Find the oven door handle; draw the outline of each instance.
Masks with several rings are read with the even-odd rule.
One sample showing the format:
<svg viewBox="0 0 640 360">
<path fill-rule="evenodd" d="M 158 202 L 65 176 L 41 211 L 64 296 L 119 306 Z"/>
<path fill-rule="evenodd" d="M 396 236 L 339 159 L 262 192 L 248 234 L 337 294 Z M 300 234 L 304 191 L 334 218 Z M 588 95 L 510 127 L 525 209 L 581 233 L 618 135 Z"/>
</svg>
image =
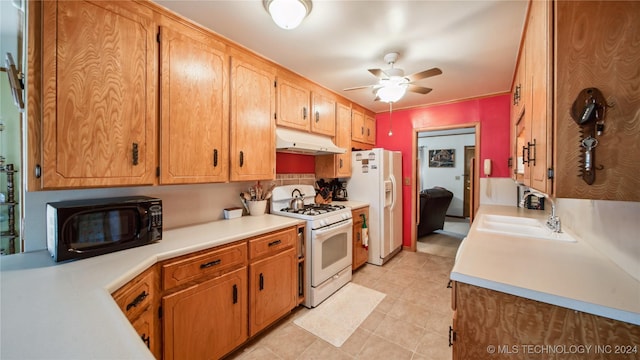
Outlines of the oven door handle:
<svg viewBox="0 0 640 360">
<path fill-rule="evenodd" d="M 351 228 L 353 223 L 352 219 L 350 217 L 348 220 L 344 221 L 334 224 L 315 230 L 313 230 L 314 237 L 320 237 L 328 233 L 332 233 L 339 232 L 343 227 L 347 228 Z"/>
</svg>

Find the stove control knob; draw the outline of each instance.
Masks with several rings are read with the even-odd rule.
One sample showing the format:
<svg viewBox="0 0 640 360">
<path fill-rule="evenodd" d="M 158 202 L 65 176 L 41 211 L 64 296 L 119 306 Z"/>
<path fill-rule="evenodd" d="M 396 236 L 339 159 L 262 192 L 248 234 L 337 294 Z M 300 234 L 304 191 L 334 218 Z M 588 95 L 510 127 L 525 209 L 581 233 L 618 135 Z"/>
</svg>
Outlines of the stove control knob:
<svg viewBox="0 0 640 360">
<path fill-rule="evenodd" d="M 342 219 L 344 220 L 348 219 L 348 215 L 346 214 L 342 214 Z"/>
<path fill-rule="evenodd" d="M 326 226 L 327 225 L 325 220 L 320 220 L 320 226 Z"/>
</svg>

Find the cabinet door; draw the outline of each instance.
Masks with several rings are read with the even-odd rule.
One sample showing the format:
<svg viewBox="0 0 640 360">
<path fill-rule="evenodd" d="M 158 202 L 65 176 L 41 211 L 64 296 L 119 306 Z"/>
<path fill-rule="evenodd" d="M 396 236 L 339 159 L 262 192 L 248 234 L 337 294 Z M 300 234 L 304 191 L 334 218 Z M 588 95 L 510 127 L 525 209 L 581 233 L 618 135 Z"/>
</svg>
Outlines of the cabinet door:
<svg viewBox="0 0 640 360">
<path fill-rule="evenodd" d="M 337 102 L 336 110 L 337 108 L 335 144 L 339 147 L 343 148 L 347 151 L 344 154 L 315 156 L 316 177 L 321 178 L 343 178 L 351 176 L 351 107 Z"/>
<path fill-rule="evenodd" d="M 228 181 L 228 58 L 225 52 L 225 46 L 200 32 L 175 24 L 175 28 L 160 27 L 161 67 L 160 75 L 161 91 L 161 170 L 160 182 L 164 184 L 220 182 Z"/>
<path fill-rule="evenodd" d="M 335 142 L 338 147 L 346 149 L 346 153 L 342 154 L 336 155 L 336 177 L 351 177 L 351 107 L 341 104 L 337 104 L 337 125 Z"/>
<path fill-rule="evenodd" d="M 157 313 L 153 308 L 150 307 L 140 315 L 136 320 L 132 322 L 132 325 L 138 334 L 149 350 L 153 353 L 154 357 L 159 358 L 160 351 L 158 351 L 159 347 L 157 335 L 155 330 L 155 326 L 154 317 Z"/>
<path fill-rule="evenodd" d="M 156 29 L 151 20 L 151 14 L 144 14 L 144 8 L 132 2 L 44 1 L 43 6 L 43 61 L 42 188 L 83 187 L 152 184 L 155 180 L 157 136 L 156 121 L 156 95 L 157 73 Z"/>
<path fill-rule="evenodd" d="M 297 262 L 295 250 L 293 248 L 276 255 L 250 264 L 250 306 L 249 325 L 250 337 L 292 310 L 297 304 Z"/>
<path fill-rule="evenodd" d="M 368 258 L 368 252 L 367 248 L 363 247 L 363 234 L 362 227 L 364 222 L 362 217 L 363 213 L 368 221 L 369 220 L 368 213 L 368 207 L 361 209 L 355 210 L 352 212 L 353 222 L 353 254 L 352 269 L 355 270 L 363 265 L 367 262 Z"/>
<path fill-rule="evenodd" d="M 295 81 L 294 79 L 278 76 L 277 90 L 278 94 L 277 99 L 277 111 L 276 124 L 304 131 L 310 131 L 310 90 L 301 85 L 302 80 Z"/>
<path fill-rule="evenodd" d="M 527 30 L 527 36 L 532 35 L 530 44 L 535 51 L 531 52 L 528 64 L 531 64 L 531 102 L 529 107 L 531 111 L 531 143 L 535 144 L 530 151 L 532 157 L 536 160 L 531 163 L 531 172 L 530 177 L 531 187 L 548 194 L 551 188 L 548 184 L 547 171 L 551 166 L 551 137 L 552 115 L 551 111 L 552 81 L 550 76 L 551 52 L 550 10 L 552 5 L 550 2 L 535 1 L 531 2 L 530 20 L 529 18 L 531 28 Z"/>
<path fill-rule="evenodd" d="M 163 314 L 164 359 L 217 359 L 228 353 L 247 339 L 247 269 L 244 267 L 228 274 L 201 283 L 162 298 Z"/>
<path fill-rule="evenodd" d="M 240 181 L 270 179 L 275 179 L 275 123 L 274 118 L 275 110 L 275 71 L 267 64 L 243 54 L 233 51 L 231 62 L 231 84 L 230 157 L 231 168 L 230 177 L 232 181 Z"/>
<path fill-rule="evenodd" d="M 366 134 L 365 132 L 365 142 L 372 145 L 375 145 L 376 141 L 376 124 L 375 117 L 369 115 L 365 115 L 365 119 L 364 121 Z"/>
<path fill-rule="evenodd" d="M 325 94 L 317 92 L 312 93 L 313 103 L 313 115 L 311 121 L 311 130 L 312 132 L 329 136 L 335 136 L 336 122 L 336 103 L 335 99 Z"/>
<path fill-rule="evenodd" d="M 366 142 L 366 137 L 364 117 L 364 113 L 357 109 L 352 109 L 352 140 L 360 142 Z"/>
</svg>

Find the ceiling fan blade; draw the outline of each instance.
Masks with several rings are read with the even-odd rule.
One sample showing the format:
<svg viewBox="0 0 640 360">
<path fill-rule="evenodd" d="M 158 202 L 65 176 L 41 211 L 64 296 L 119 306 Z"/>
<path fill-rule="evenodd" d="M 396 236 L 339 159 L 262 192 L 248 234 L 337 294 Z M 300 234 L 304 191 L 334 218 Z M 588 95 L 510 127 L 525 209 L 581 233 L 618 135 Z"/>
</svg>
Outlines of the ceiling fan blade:
<svg viewBox="0 0 640 360">
<path fill-rule="evenodd" d="M 411 82 L 438 75 L 442 74 L 442 71 L 438 68 L 432 68 L 427 70 L 426 70 L 406 76 L 407 79 Z"/>
<path fill-rule="evenodd" d="M 432 91 L 432 89 L 411 84 L 409 84 L 407 88 L 408 91 L 410 91 L 422 94 L 427 94 Z"/>
<path fill-rule="evenodd" d="M 348 88 L 343 89 L 343 91 L 348 91 L 361 89 L 368 88 L 372 87 L 372 85 L 368 85 L 364 86 L 360 86 Z"/>
<path fill-rule="evenodd" d="M 381 79 L 387 79 L 390 77 L 381 69 L 368 69 L 368 71 L 378 78 Z"/>
</svg>

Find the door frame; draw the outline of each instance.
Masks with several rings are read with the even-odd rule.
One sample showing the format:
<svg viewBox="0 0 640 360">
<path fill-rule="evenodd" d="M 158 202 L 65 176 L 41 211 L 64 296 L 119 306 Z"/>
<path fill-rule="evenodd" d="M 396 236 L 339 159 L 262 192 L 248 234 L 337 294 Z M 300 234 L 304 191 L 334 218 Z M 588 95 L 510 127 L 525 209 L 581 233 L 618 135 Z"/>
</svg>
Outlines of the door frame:
<svg viewBox="0 0 640 360">
<path fill-rule="evenodd" d="M 480 139 L 480 134 L 481 126 L 480 122 L 469 122 L 460 124 L 439 126 L 433 127 L 417 128 L 413 128 L 412 145 L 411 149 L 413 169 L 411 183 L 411 216 L 410 220 L 411 224 L 411 242 L 409 250 L 414 252 L 417 251 L 417 215 L 419 212 L 417 208 L 419 204 L 417 200 L 418 194 L 418 184 L 417 184 L 419 164 L 418 149 L 418 134 L 421 132 L 441 130 L 448 130 L 464 128 L 475 128 L 475 160 L 474 158 L 475 169 L 479 168 L 480 155 L 478 150 L 481 148 Z M 472 204 L 473 205 L 470 209 L 470 221 L 472 221 L 479 206 L 479 185 L 479 171 L 475 171 L 472 178 L 473 199 Z"/>
<path fill-rule="evenodd" d="M 463 176 L 464 177 L 463 190 L 464 197 L 463 202 L 463 218 L 471 217 L 471 208 L 474 202 L 472 200 L 470 195 L 472 194 L 473 190 L 473 185 L 472 176 L 475 174 L 473 163 L 468 170 L 467 167 L 467 161 L 470 160 L 475 161 L 476 155 L 476 146 L 464 145 L 464 160 L 465 166 L 464 170 L 465 172 Z M 470 152 L 471 148 L 473 148 L 473 155 L 469 158 L 467 157 L 467 153 Z M 467 192 L 467 181 L 466 177 L 468 176 L 472 177 L 469 179 L 469 189 Z"/>
</svg>

